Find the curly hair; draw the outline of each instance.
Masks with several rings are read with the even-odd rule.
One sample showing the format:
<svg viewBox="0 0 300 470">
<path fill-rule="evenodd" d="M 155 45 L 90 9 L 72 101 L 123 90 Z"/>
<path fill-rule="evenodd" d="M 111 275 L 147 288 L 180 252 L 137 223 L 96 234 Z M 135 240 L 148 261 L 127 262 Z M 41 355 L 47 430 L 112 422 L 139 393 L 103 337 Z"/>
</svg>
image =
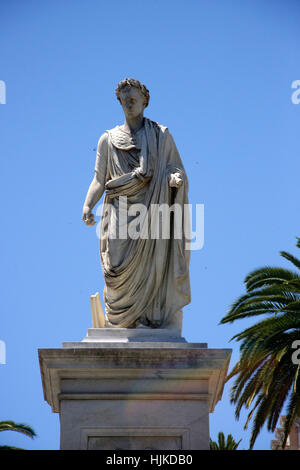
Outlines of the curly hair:
<svg viewBox="0 0 300 470">
<path fill-rule="evenodd" d="M 150 97 L 149 91 L 144 84 L 143 84 L 139 81 L 132 78 L 125 78 L 125 79 L 119 82 L 116 89 L 116 94 L 117 98 L 121 103 L 120 96 L 120 91 L 127 87 L 135 87 L 141 91 L 145 98 L 145 107 L 147 107 L 149 103 Z"/>
</svg>

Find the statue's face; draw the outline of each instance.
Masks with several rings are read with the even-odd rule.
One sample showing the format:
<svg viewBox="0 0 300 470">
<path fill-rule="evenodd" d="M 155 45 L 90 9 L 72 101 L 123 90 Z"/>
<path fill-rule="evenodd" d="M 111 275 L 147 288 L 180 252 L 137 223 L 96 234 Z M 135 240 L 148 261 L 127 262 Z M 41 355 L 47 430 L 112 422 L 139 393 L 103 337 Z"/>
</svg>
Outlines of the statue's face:
<svg viewBox="0 0 300 470">
<path fill-rule="evenodd" d="M 131 86 L 132 87 L 127 87 L 120 91 L 120 99 L 123 110 L 126 118 L 132 119 L 138 116 L 143 113 L 145 106 L 145 98 L 138 88 Z"/>
</svg>

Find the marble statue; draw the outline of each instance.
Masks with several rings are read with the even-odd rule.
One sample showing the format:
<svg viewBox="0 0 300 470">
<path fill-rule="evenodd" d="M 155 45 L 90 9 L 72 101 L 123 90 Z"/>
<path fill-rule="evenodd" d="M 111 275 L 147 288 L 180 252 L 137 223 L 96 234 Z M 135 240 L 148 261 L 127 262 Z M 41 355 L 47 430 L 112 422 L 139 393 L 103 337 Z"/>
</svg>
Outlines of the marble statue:
<svg viewBox="0 0 300 470">
<path fill-rule="evenodd" d="M 185 229 L 180 237 L 174 236 L 175 217 L 173 211 L 169 211 L 170 237 L 153 237 L 150 229 L 158 212 L 151 209 L 165 205 L 183 208 L 188 202 L 188 181 L 181 159 L 169 129 L 144 117 L 144 109 L 148 106 L 150 95 L 145 85 L 130 77 L 118 83 L 116 95 L 123 109 L 125 117 L 125 123 L 103 133 L 98 142 L 94 178 L 89 188 L 83 207 L 83 221 L 90 226 L 96 224 L 92 210 L 105 192 L 100 235 L 100 257 L 105 280 L 104 301 L 108 328 L 163 328 L 180 327 L 182 307 L 190 303 L 189 263 L 189 251 L 185 246 Z M 140 236 L 124 236 L 124 223 L 127 228 L 135 222 L 140 231 Z M 183 209 L 176 224 L 183 227 L 188 223 L 186 214 Z M 126 219 L 121 222 L 121 205 L 126 201 Z M 147 209 L 136 211 L 137 206 Z"/>
</svg>

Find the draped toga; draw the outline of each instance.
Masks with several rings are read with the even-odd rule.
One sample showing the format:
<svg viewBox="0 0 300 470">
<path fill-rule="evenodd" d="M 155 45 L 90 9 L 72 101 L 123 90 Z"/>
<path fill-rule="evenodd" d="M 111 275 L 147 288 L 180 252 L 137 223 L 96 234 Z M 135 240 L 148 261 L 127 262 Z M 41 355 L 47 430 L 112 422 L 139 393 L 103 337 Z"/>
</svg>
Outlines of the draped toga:
<svg viewBox="0 0 300 470">
<path fill-rule="evenodd" d="M 188 182 L 181 159 L 173 139 L 168 129 L 144 117 L 144 125 L 137 133 L 128 133 L 120 125 L 104 133 L 99 140 L 95 168 L 98 180 L 105 188 L 105 195 L 102 213 L 100 235 L 100 257 L 105 281 L 104 296 L 105 310 L 111 327 L 127 328 L 134 327 L 139 323 L 154 327 L 165 327 L 173 315 L 180 311 L 182 307 L 190 302 L 189 263 L 189 251 L 185 249 L 186 215 L 183 205 L 188 204 Z M 182 238 L 174 237 L 174 214 L 170 216 L 170 238 L 152 237 L 150 231 L 151 223 L 155 222 L 154 212 L 151 208 L 162 204 L 178 204 L 183 210 L 179 222 L 182 229 Z M 179 173 L 184 183 L 178 188 L 169 187 L 169 178 L 172 173 Z M 124 230 L 131 224 L 136 222 L 141 236 L 124 236 Z M 147 209 L 146 213 L 130 211 L 134 204 L 141 204 Z M 126 221 L 119 219 L 124 201 L 127 205 Z"/>
</svg>

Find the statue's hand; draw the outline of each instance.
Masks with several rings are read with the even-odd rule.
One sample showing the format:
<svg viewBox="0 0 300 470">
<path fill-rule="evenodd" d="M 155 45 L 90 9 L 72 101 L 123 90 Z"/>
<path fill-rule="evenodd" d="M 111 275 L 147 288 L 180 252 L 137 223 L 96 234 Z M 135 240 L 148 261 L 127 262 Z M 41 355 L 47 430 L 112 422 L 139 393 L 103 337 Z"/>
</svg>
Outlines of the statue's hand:
<svg viewBox="0 0 300 470">
<path fill-rule="evenodd" d="M 178 188 L 182 185 L 183 181 L 181 176 L 180 173 L 176 172 L 178 173 L 172 173 L 169 178 L 169 186 L 172 187 Z"/>
<path fill-rule="evenodd" d="M 147 181 L 151 179 L 151 176 L 145 176 L 145 172 L 143 171 L 141 167 L 137 167 L 133 172 L 133 176 L 134 175 L 139 179 L 143 181 Z"/>
<path fill-rule="evenodd" d="M 86 206 L 83 207 L 83 212 L 82 219 L 85 223 L 86 225 L 91 226 L 95 224 L 96 223 L 94 219 L 94 215 L 91 211 L 90 207 Z"/>
</svg>

